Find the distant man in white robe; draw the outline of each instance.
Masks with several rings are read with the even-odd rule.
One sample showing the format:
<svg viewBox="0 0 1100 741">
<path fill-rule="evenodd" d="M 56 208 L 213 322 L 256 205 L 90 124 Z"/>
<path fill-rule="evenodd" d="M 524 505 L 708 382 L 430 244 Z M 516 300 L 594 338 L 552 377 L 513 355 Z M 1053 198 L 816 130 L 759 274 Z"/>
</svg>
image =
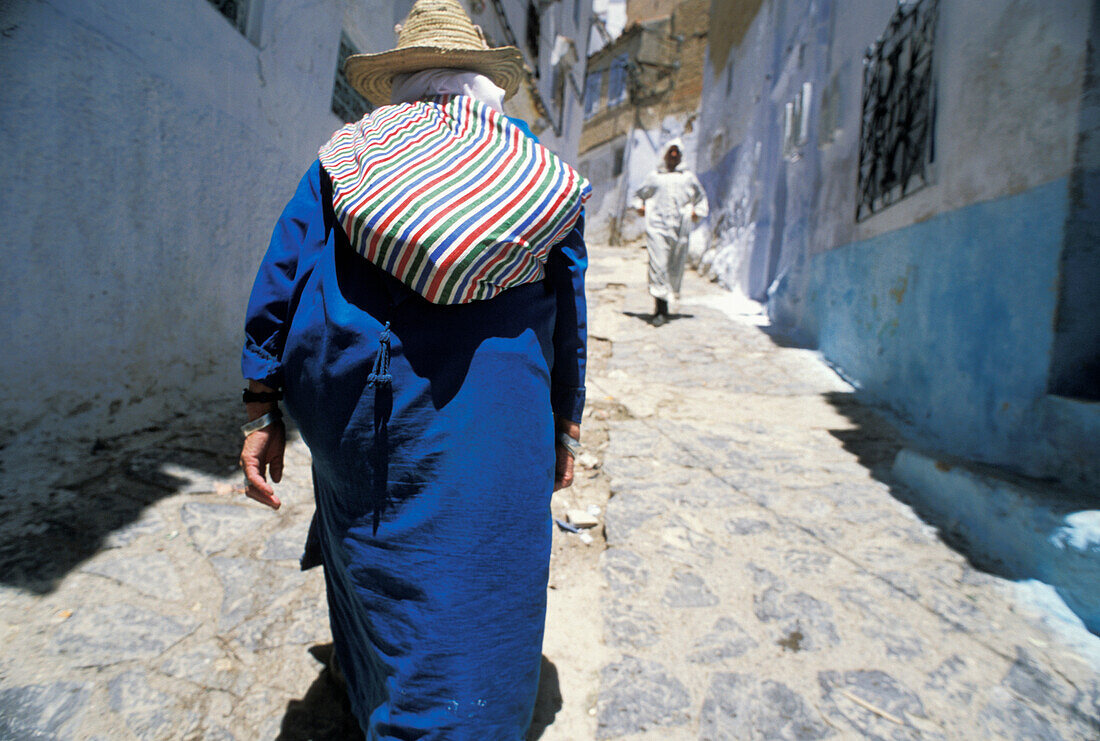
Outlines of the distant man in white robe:
<svg viewBox="0 0 1100 741">
<path fill-rule="evenodd" d="M 661 152 L 662 166 L 650 173 L 635 194 L 633 206 L 639 214 L 645 216 L 647 248 L 649 263 L 648 277 L 649 293 L 655 298 L 654 325 L 659 326 L 667 322 L 669 317 L 669 301 L 678 300 L 691 231 L 695 223 L 708 215 L 708 205 L 704 190 L 695 175 L 687 170 L 678 170 L 682 157 L 682 144 L 678 138 L 667 143 Z"/>
</svg>

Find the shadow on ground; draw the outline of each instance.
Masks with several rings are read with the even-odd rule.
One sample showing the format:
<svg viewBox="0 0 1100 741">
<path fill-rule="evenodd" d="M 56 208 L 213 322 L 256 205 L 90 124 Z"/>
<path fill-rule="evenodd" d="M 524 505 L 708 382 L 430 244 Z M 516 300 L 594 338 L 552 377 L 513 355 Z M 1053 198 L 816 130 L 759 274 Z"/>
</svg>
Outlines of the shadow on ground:
<svg viewBox="0 0 1100 741">
<path fill-rule="evenodd" d="M 785 348 L 792 348 L 816 350 L 817 348 L 816 344 L 797 330 L 778 328 L 769 324 L 768 325 L 758 326 L 759 330 L 770 338 L 777 346 Z"/>
<path fill-rule="evenodd" d="M 320 662 L 322 669 L 303 697 L 289 702 L 276 741 L 357 741 L 365 738 L 353 713 L 346 692 L 334 677 L 329 667 L 333 649 L 332 642 L 311 647 L 309 652 Z"/>
<path fill-rule="evenodd" d="M 289 702 L 276 741 L 361 741 L 364 736 L 352 711 L 345 689 L 335 679 L 329 666 L 333 648 L 331 643 L 311 647 L 310 652 L 323 667 L 303 697 Z M 543 655 L 541 665 L 539 686 L 533 718 L 525 741 L 535 741 L 541 737 L 563 705 L 556 666 Z"/>
<path fill-rule="evenodd" d="M 563 703 L 556 666 L 543 654 L 541 663 L 539 684 L 535 707 L 531 724 L 526 737 L 526 741 L 534 741 L 542 736 L 545 731 L 553 722 L 557 712 L 561 710 Z"/>
<path fill-rule="evenodd" d="M 1076 525 L 1068 525 L 1074 515 L 1096 508 L 1087 494 L 1069 489 L 1056 480 L 1030 478 L 1006 466 L 992 466 L 954 456 L 937 444 L 935 439 L 916 432 L 909 421 L 859 391 L 852 392 L 829 391 L 822 397 L 852 423 L 850 428 L 829 430 L 874 478 L 888 486 L 889 493 L 935 531 L 937 539 L 965 559 L 970 569 L 1011 581 L 1036 580 L 1054 588 L 1064 602 L 1088 627 L 1093 611 L 1094 580 L 1086 575 L 1072 549 L 1061 545 Z M 962 472 L 956 485 L 946 478 L 936 484 L 947 488 L 919 492 L 894 477 L 894 462 L 904 447 L 929 457 L 945 475 L 957 466 Z M 760 328 L 779 346 L 811 349 L 810 345 L 771 327 Z M 1012 515 L 1013 507 L 1030 508 L 1029 497 L 1040 504 L 1033 518 Z M 1027 494 L 1015 495 L 1003 487 L 1015 486 Z M 975 480 L 990 483 L 972 485 Z"/>
<path fill-rule="evenodd" d="M 163 425 L 112 438 L 88 441 L 77 449 L 72 442 L 54 453 L 41 455 L 41 460 L 12 460 L 12 450 L 5 451 L 5 463 L 0 469 L 0 582 L 42 594 L 52 591 L 68 573 L 103 548 L 122 544 L 140 534 L 140 519 L 145 509 L 161 499 L 177 493 L 230 493 L 226 478 L 238 471 L 240 408 L 234 404 L 223 404 L 169 420 Z"/>
<path fill-rule="evenodd" d="M 894 461 L 900 451 L 911 444 L 898 430 L 899 422 L 891 419 L 893 413 L 869 401 L 858 392 L 832 391 L 824 395 L 825 400 L 852 423 L 849 429 L 829 430 L 831 434 L 841 442 L 844 449 L 857 458 L 858 462 L 868 470 L 874 478 L 888 486 L 891 496 L 908 507 L 925 523 L 935 528 L 938 538 L 946 545 L 964 557 L 970 566 L 983 572 L 1010 579 L 1021 578 L 1018 574 L 1009 573 L 1000 563 L 985 556 L 912 490 L 897 480 L 892 473 Z M 770 326 L 759 327 L 777 346 L 787 348 L 816 349 L 814 345 L 798 335 Z"/>
<path fill-rule="evenodd" d="M 628 316 L 635 319 L 639 319 L 652 326 L 655 326 L 656 319 L 656 315 L 642 312 L 624 311 L 623 315 Z M 677 320 L 694 318 L 694 314 L 674 313 L 669 313 L 665 318 L 665 323 L 670 323 Z"/>
<path fill-rule="evenodd" d="M 826 400 L 853 423 L 852 429 L 830 431 L 843 445 L 844 449 L 856 456 L 860 464 L 867 468 L 874 478 L 887 485 L 892 496 L 907 506 L 925 523 L 935 528 L 939 540 L 964 557 L 972 568 L 996 576 L 1012 580 L 1039 578 L 1037 574 L 1019 573 L 968 540 L 956 523 L 951 521 L 945 513 L 937 510 L 916 492 L 896 479 L 891 472 L 895 458 L 902 448 L 910 445 L 889 421 L 889 413 L 860 400 L 858 393 L 831 392 L 825 395 Z M 1067 512 L 1074 511 L 1069 506 Z"/>
</svg>

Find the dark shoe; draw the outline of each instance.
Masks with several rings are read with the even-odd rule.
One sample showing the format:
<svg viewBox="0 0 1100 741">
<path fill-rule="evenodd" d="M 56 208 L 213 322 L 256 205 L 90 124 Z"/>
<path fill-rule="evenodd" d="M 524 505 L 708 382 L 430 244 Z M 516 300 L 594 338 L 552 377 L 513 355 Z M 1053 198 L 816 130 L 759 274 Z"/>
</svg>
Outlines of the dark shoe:
<svg viewBox="0 0 1100 741">
<path fill-rule="evenodd" d="M 331 677 L 338 687 L 343 688 L 346 692 L 347 686 L 347 681 L 345 676 L 339 665 L 334 647 L 327 662 L 327 666 Z"/>
</svg>

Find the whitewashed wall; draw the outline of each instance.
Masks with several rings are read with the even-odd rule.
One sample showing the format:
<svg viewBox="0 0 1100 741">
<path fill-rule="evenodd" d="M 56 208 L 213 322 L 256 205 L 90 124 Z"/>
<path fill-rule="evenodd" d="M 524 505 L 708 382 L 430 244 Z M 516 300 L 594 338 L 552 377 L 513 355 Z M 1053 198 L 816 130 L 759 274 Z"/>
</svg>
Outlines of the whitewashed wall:
<svg viewBox="0 0 1100 741">
<path fill-rule="evenodd" d="M 1067 174 L 1072 164 L 1080 98 L 1083 51 L 1088 30 L 1087 3 L 942 1 L 935 45 L 937 80 L 936 158 L 931 185 L 857 225 L 854 220 L 862 78 L 862 54 L 883 32 L 896 4 L 879 0 L 823 3 L 812 0 L 771 0 L 765 2 L 740 45 L 731 50 L 727 65 L 716 71 L 708 55 L 705 71 L 698 168 L 726 213 L 716 235 L 723 283 L 747 288 L 760 299 L 773 276 L 754 275 L 750 252 L 773 226 L 770 200 L 777 174 L 769 169 L 782 160 L 780 134 L 782 105 L 803 81 L 812 83 L 808 148 L 784 177 L 794 186 L 811 180 L 820 187 L 814 202 L 813 227 L 808 233 L 810 254 L 879 235 L 965 205 L 1016 193 Z"/>
<path fill-rule="evenodd" d="M 396 26 L 403 22 L 415 0 L 343 0 L 341 4 L 345 6 L 344 19 L 344 29 L 360 53 L 376 53 L 386 51 L 393 48 L 396 42 Z"/>
<path fill-rule="evenodd" d="M 589 181 L 592 187 L 592 194 L 586 205 L 585 221 L 585 232 L 587 240 L 593 244 L 607 244 L 612 236 L 612 225 L 617 219 L 623 203 L 623 195 L 622 188 L 625 181 L 615 174 L 615 150 L 620 147 L 624 147 L 624 164 L 625 162 L 625 140 L 620 138 L 598 146 L 584 153 L 579 163 L 579 170 Z"/>
<path fill-rule="evenodd" d="M 932 185 L 905 198 L 857 226 L 846 216 L 855 210 L 855 179 L 829 178 L 845 191 L 834 196 L 836 217 L 823 225 L 814 245 L 815 251 L 875 236 L 953 209 L 1023 191 L 1067 174 L 1072 165 L 1078 125 L 1085 45 L 1088 37 L 1089 3 L 1076 0 L 1054 3 L 1032 0 L 1016 2 L 965 2 L 942 0 L 934 53 L 937 72 L 936 156 Z M 858 157 L 859 113 L 862 79 L 861 56 L 869 42 L 881 34 L 892 9 L 870 0 L 834 4 L 834 36 L 828 66 L 839 82 L 841 132 L 827 148 L 823 168 L 838 175 L 852 171 L 850 161 Z"/>
<path fill-rule="evenodd" d="M 198 401 L 220 398 L 236 404 L 243 314 L 251 282 L 275 220 L 319 147 L 341 122 L 329 110 L 340 32 L 348 5 L 340 0 L 266 0 L 255 46 L 204 0 L 146 3 L 121 0 L 53 0 L 49 3 L 0 4 L 0 78 L 4 79 L 0 117 L 0 208 L 5 226 L 0 242 L 0 311 L 5 319 L 0 325 L 0 445 L 18 433 L 42 429 L 101 434 L 147 425 Z M 359 42 L 392 45 L 392 23 L 369 23 L 381 13 L 391 15 L 390 3 L 354 2 L 349 21 L 363 20 Z"/>
<path fill-rule="evenodd" d="M 552 128 L 545 129 L 540 135 L 541 142 L 571 164 L 576 165 L 577 155 L 583 123 L 583 95 L 585 61 L 589 53 L 588 45 L 591 26 L 592 0 L 560 0 L 545 7 L 542 15 L 538 86 L 544 99 L 552 108 L 553 82 L 552 52 L 557 36 L 572 39 L 576 53 L 576 60 L 565 82 L 560 132 L 556 134 Z"/>
<path fill-rule="evenodd" d="M 879 1 L 766 0 L 726 64 L 706 66 L 699 169 L 714 200 L 715 269 L 725 284 L 766 300 L 772 321 L 801 332 L 874 401 L 895 409 L 927 443 L 982 462 L 1008 466 L 1032 476 L 1077 476 L 1082 467 L 1058 440 L 1074 439 L 1048 410 L 1052 368 L 1067 383 L 1089 384 L 1087 363 L 1099 344 L 1095 329 L 1095 250 L 1096 198 L 1088 199 L 1096 179 L 1095 110 L 1081 104 L 1095 94 L 1096 4 L 1083 0 L 1049 3 L 1038 0 L 940 0 L 934 47 L 935 131 L 930 183 L 860 222 L 855 221 L 864 50 L 883 34 L 897 4 Z M 806 141 L 794 151 L 783 151 L 783 106 L 807 89 Z"/>
</svg>

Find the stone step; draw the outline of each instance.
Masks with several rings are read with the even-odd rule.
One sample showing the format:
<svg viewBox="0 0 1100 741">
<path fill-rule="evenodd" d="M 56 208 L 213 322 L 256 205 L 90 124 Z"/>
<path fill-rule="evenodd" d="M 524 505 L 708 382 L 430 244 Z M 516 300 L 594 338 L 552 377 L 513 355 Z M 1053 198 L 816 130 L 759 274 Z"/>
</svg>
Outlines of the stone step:
<svg viewBox="0 0 1100 741">
<path fill-rule="evenodd" d="M 1012 579 L 1036 579 L 1052 586 L 1089 630 L 1100 635 L 1100 509 L 1093 497 L 1069 491 L 1055 484 L 1015 477 L 992 469 L 946 459 L 906 448 L 897 455 L 893 467 L 894 477 L 915 491 L 917 501 L 913 503 L 925 518 L 937 525 L 947 537 L 961 538 L 970 549 L 972 558 L 982 560 Z"/>
</svg>

